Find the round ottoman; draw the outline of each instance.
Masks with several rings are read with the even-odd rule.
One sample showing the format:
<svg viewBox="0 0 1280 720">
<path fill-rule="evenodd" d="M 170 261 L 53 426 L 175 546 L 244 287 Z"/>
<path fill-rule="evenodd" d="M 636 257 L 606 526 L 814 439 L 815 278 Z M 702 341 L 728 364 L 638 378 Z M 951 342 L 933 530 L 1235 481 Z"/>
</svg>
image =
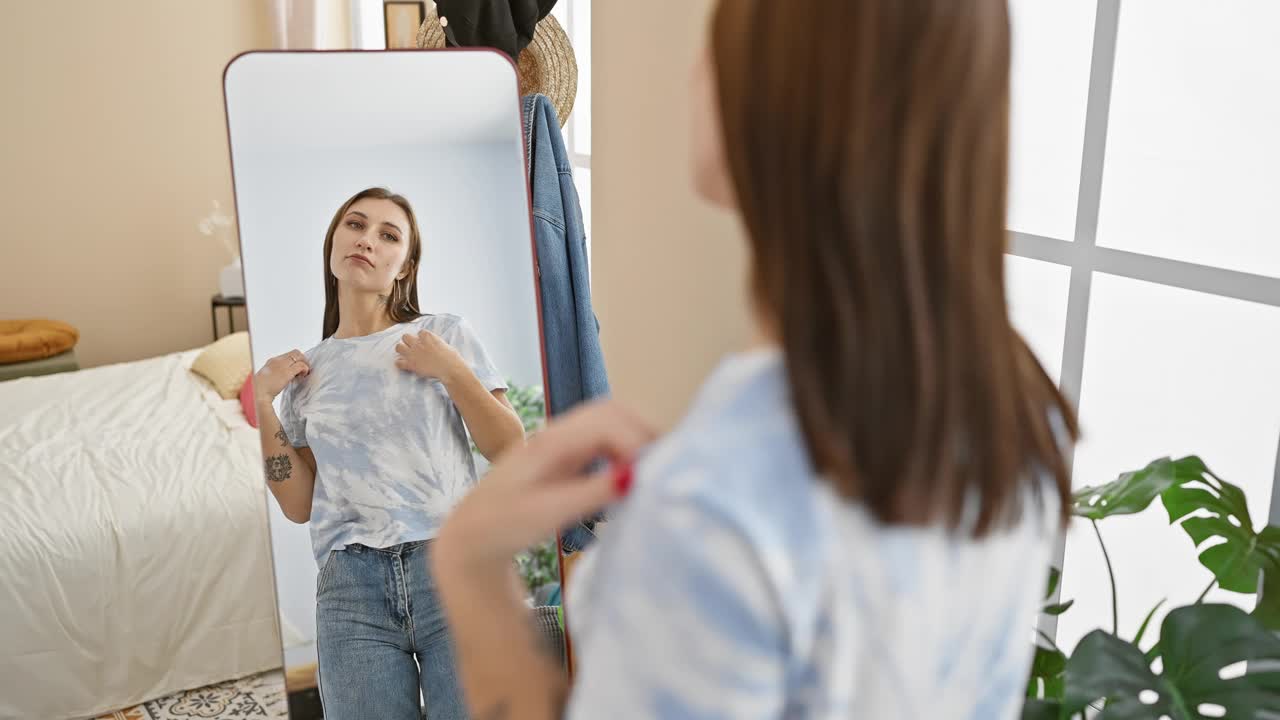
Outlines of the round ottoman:
<svg viewBox="0 0 1280 720">
<path fill-rule="evenodd" d="M 63 322 L 45 319 L 29 319 L 25 320 L 0 320 L 0 364 L 23 362 L 42 359 L 54 356 L 72 349 L 77 342 L 79 333 L 75 327 Z"/>
</svg>

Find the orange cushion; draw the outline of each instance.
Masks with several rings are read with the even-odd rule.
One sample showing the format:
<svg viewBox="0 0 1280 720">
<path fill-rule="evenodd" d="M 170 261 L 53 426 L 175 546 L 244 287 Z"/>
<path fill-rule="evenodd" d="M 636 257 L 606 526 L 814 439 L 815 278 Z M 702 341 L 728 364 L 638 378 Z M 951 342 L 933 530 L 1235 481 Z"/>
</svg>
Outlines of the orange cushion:
<svg viewBox="0 0 1280 720">
<path fill-rule="evenodd" d="M 25 320 L 0 320 L 0 363 L 14 363 L 41 359 L 53 356 L 71 349 L 77 343 L 79 333 L 75 327 L 63 322 L 45 319 L 29 319 Z"/>
</svg>

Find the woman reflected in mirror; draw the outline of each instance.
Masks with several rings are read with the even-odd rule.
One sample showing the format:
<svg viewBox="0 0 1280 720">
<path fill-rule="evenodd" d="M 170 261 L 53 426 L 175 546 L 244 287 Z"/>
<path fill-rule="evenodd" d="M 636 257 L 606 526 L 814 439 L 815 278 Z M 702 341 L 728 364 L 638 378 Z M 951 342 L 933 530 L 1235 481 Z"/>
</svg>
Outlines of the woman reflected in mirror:
<svg viewBox="0 0 1280 720">
<path fill-rule="evenodd" d="M 379 187 L 355 193 L 334 215 L 323 242 L 325 309 L 321 342 L 306 352 L 294 350 L 268 360 L 253 377 L 268 485 L 283 514 L 294 523 L 308 523 L 318 572 L 316 605 L 318 683 L 326 719 L 420 718 L 420 694 L 431 720 L 467 717 L 454 662 L 453 643 L 430 573 L 434 536 L 452 509 L 477 480 L 472 446 L 491 462 L 524 444 L 524 425 L 506 397 L 507 386 L 473 329 L 461 316 L 420 312 L 417 282 L 423 243 L 412 207 L 406 198 Z"/>
</svg>

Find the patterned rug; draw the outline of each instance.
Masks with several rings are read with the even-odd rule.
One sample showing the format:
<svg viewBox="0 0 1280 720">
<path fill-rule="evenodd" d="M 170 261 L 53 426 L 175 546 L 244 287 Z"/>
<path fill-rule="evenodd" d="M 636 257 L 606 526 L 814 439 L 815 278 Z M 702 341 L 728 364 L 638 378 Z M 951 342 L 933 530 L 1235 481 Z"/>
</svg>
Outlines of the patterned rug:
<svg viewBox="0 0 1280 720">
<path fill-rule="evenodd" d="M 288 719 L 288 703 L 282 671 L 276 670 L 257 675 L 183 692 L 97 718 L 94 720 L 190 720 L 194 718 L 202 720 L 235 720 Z"/>
</svg>

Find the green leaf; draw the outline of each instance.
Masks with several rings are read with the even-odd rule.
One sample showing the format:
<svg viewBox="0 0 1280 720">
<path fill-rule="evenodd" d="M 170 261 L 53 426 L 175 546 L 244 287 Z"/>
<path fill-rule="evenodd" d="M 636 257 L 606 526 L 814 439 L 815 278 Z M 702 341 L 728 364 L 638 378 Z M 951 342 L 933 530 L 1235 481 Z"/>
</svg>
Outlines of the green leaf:
<svg viewBox="0 0 1280 720">
<path fill-rule="evenodd" d="M 1225 589 L 1235 592 L 1252 594 L 1257 592 L 1261 557 L 1252 557 L 1257 546 L 1248 540 L 1229 537 L 1229 542 L 1213 546 L 1201 553 L 1199 557 L 1202 565 L 1213 570 L 1220 586 Z"/>
<path fill-rule="evenodd" d="M 1062 603 L 1047 605 L 1042 608 L 1042 612 L 1049 615 L 1057 616 L 1062 614 L 1074 604 L 1074 600 L 1070 600 Z"/>
<path fill-rule="evenodd" d="M 1280 573 L 1280 527 L 1270 526 L 1257 533 L 1253 528 L 1245 496 L 1240 488 L 1207 472 L 1206 476 L 1169 487 L 1160 496 L 1173 525 L 1179 522 L 1197 549 L 1209 544 L 1199 555 L 1200 563 L 1214 574 L 1219 586 L 1229 591 L 1250 594 L 1257 593 L 1260 572 L 1266 571 Z"/>
<path fill-rule="evenodd" d="M 1161 656 L 1161 647 L 1158 641 L 1153 646 L 1144 653 L 1144 657 L 1149 666 L 1156 658 Z"/>
<path fill-rule="evenodd" d="M 1061 700 L 1065 692 L 1065 674 L 1052 678 L 1046 678 L 1044 681 L 1044 697 L 1047 699 Z"/>
<path fill-rule="evenodd" d="M 1272 568 L 1265 571 L 1262 580 L 1262 588 L 1258 598 L 1256 607 L 1252 614 L 1270 630 L 1280 632 L 1280 570 Z M 1269 526 L 1263 533 L 1276 527 Z"/>
<path fill-rule="evenodd" d="M 1065 670 L 1067 658 L 1057 647 L 1046 647 L 1036 644 L 1027 687 L 1027 697 L 1061 700 L 1065 689 Z M 1043 691 L 1040 690 L 1043 682 Z"/>
<path fill-rule="evenodd" d="M 1036 652 L 1032 664 L 1031 676 L 1036 678 L 1049 679 L 1061 676 L 1065 672 L 1067 657 L 1059 650 L 1052 649 L 1036 646 Z"/>
<path fill-rule="evenodd" d="M 1043 599 L 1047 600 L 1052 597 L 1059 584 L 1061 573 L 1057 567 L 1050 566 L 1046 592 Z M 1061 614 L 1071 607 L 1075 600 L 1068 601 L 1056 604 L 1048 604 L 1042 607 L 1041 612 L 1047 614 L 1056 616 Z"/>
<path fill-rule="evenodd" d="M 1118 706 L 1128 699 L 1136 700 L 1142 691 L 1159 686 L 1160 680 L 1152 674 L 1140 650 L 1134 646 L 1102 630 L 1094 630 L 1079 642 L 1068 665 L 1063 707 L 1069 713 L 1080 712 L 1093 702 L 1107 697 L 1109 710 L 1114 702 Z"/>
<path fill-rule="evenodd" d="M 1141 649 L 1098 629 L 1083 638 L 1067 663 L 1063 709 L 1069 713 L 1081 712 L 1087 704 L 1106 698 L 1106 708 L 1099 717 L 1109 720 L 1148 720 L 1166 715 L 1175 720 L 1202 720 L 1198 709 L 1203 703 L 1221 706 L 1227 718 L 1255 718 L 1265 712 L 1280 713 L 1280 671 L 1274 664 L 1280 661 L 1280 639 L 1273 635 L 1256 619 L 1233 605 L 1201 604 L 1173 609 L 1162 622 L 1160 643 L 1163 672 L 1155 675 Z M 1237 676 L 1221 679 L 1220 670 L 1245 662 L 1249 663 Z M 1143 702 L 1142 694 L 1149 690 L 1157 694 L 1153 702 Z"/>
<path fill-rule="evenodd" d="M 1148 626 L 1154 615 L 1167 599 L 1167 597 L 1158 602 L 1148 613 L 1141 624 L 1132 643 L 1136 646 L 1140 644 Z"/>
<path fill-rule="evenodd" d="M 1227 506 L 1221 501 L 1217 495 L 1205 489 L 1193 487 L 1188 487 L 1184 485 L 1181 492 L 1163 495 L 1161 499 L 1169 515 L 1169 520 L 1171 524 L 1198 509 L 1220 510 L 1224 512 L 1229 512 Z"/>
<path fill-rule="evenodd" d="M 1145 510 L 1153 500 L 1169 488 L 1200 477 L 1208 470 L 1198 457 L 1191 456 L 1174 461 L 1168 458 L 1162 458 L 1154 461 L 1141 470 L 1123 473 L 1116 480 L 1101 486 L 1083 488 L 1073 494 L 1074 505 L 1073 515 L 1096 520 L 1115 515 L 1134 514 Z"/>
<path fill-rule="evenodd" d="M 1197 546 L 1216 536 L 1239 539 L 1248 537 L 1249 531 L 1243 530 L 1225 519 L 1210 517 L 1193 516 L 1185 519 L 1182 523 L 1183 528 Z"/>
<path fill-rule="evenodd" d="M 1049 571 L 1048 583 L 1046 591 L 1043 597 L 1046 601 L 1053 595 L 1060 581 L 1061 572 L 1057 567 L 1050 566 Z"/>
<path fill-rule="evenodd" d="M 1053 700 L 1029 699 L 1025 703 L 1020 716 L 1021 720 L 1059 720 L 1064 717 L 1062 713 L 1062 705 L 1059 701 Z"/>
</svg>

